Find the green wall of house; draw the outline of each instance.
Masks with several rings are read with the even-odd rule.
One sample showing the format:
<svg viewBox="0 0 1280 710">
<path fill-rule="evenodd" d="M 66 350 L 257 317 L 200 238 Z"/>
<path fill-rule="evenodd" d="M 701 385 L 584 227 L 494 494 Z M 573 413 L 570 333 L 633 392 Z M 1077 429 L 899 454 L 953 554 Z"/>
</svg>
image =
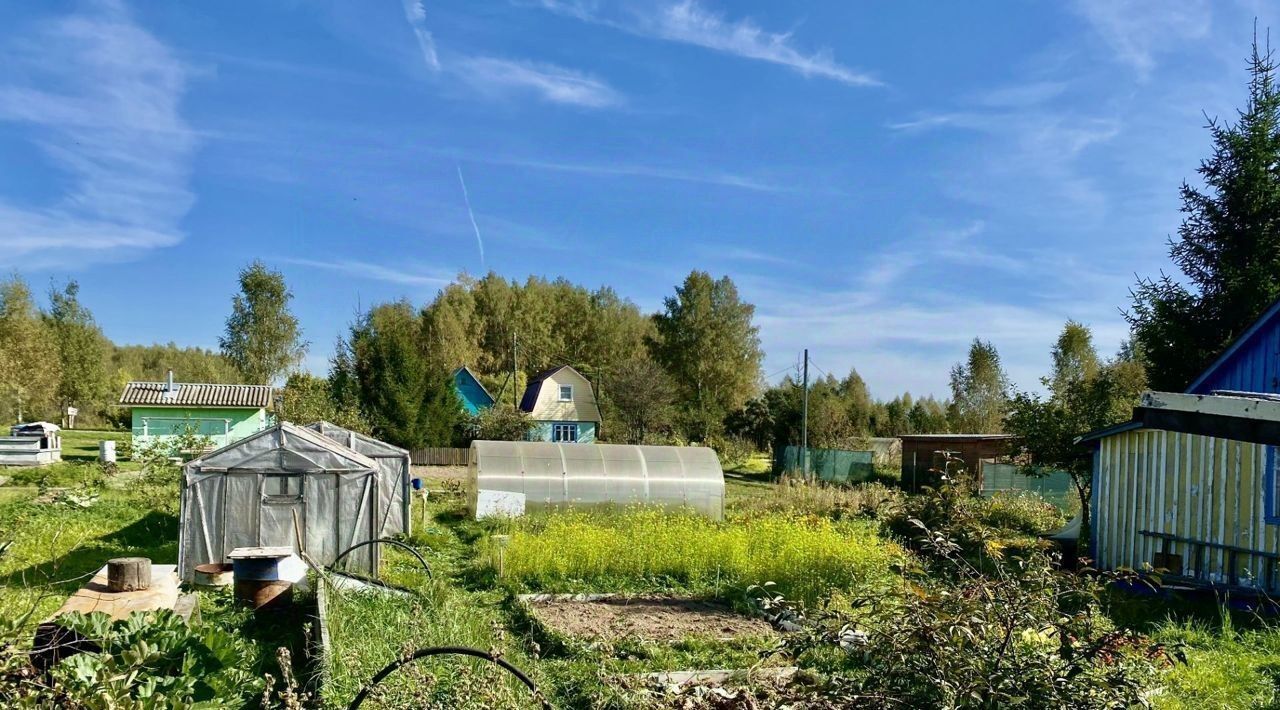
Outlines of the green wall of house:
<svg viewBox="0 0 1280 710">
<path fill-rule="evenodd" d="M 527 438 L 531 441 L 554 441 L 554 428 L 555 424 L 577 425 L 577 436 L 576 443 L 596 443 L 596 422 L 584 421 L 577 422 L 569 421 L 536 421 Z"/>
<path fill-rule="evenodd" d="M 199 433 L 213 439 L 214 445 L 220 447 L 268 428 L 266 409 L 181 407 L 157 407 L 133 406 L 132 411 L 132 433 L 135 447 L 147 446 L 159 439 L 173 436 L 183 431 L 187 425 L 195 425 Z"/>
</svg>

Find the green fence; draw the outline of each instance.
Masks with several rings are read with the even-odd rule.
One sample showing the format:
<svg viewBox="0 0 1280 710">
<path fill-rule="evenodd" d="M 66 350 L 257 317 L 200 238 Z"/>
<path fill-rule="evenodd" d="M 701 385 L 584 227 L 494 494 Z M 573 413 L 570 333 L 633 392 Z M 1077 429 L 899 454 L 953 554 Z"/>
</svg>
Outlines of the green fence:
<svg viewBox="0 0 1280 710">
<path fill-rule="evenodd" d="M 1069 474 L 1062 471 L 1051 471 L 1043 476 L 1028 476 L 1022 473 L 1023 467 L 1012 464 L 984 463 L 981 468 L 982 474 L 982 496 L 989 497 L 998 491 L 1023 490 L 1035 492 L 1061 508 L 1067 508 L 1077 497 Z"/>
<path fill-rule="evenodd" d="M 869 480 L 874 476 L 873 451 L 858 451 L 809 448 L 809 472 L 821 481 L 840 484 L 861 482 Z M 800 446 L 786 446 L 777 469 L 783 473 L 794 474 L 802 472 L 803 468 L 800 455 Z"/>
</svg>

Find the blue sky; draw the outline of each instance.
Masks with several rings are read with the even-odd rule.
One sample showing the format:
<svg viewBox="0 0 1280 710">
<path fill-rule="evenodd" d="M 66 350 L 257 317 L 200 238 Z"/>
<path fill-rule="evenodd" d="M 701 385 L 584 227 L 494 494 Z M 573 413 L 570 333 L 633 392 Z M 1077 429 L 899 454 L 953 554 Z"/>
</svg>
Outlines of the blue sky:
<svg viewBox="0 0 1280 710">
<path fill-rule="evenodd" d="M 1114 351 L 1127 330 L 1119 313 L 1135 276 L 1167 268 L 1165 240 L 1179 224 L 1177 188 L 1209 150 L 1203 114 L 1229 116 L 1243 101 L 1252 24 L 1280 26 L 1280 14 L 1260 3 L 1084 1 L 1070 3 L 798 2 L 703 0 L 553 0 L 180 3 L 105 1 L 0 4 L 0 268 L 17 268 L 42 291 L 51 279 L 75 278 L 108 335 L 118 342 L 170 341 L 215 347 L 241 265 L 258 257 L 287 274 L 311 350 L 307 366 L 323 372 L 334 341 L 361 305 L 402 296 L 424 303 L 457 273 L 562 276 L 591 287 L 610 285 L 649 311 L 694 267 L 731 276 L 756 307 L 770 375 L 789 368 L 807 345 L 819 370 L 842 374 L 855 365 L 877 395 L 946 393 L 947 370 L 975 335 L 996 343 L 1016 384 L 1031 388 L 1048 366 L 1048 347 L 1067 317 L 1091 324 L 1104 351 Z"/>
</svg>

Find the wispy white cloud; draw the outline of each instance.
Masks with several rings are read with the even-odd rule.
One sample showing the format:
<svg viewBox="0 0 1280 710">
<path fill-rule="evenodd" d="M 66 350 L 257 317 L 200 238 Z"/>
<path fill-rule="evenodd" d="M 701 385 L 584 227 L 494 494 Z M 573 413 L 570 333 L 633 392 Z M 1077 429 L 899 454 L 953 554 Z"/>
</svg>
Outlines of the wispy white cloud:
<svg viewBox="0 0 1280 710">
<path fill-rule="evenodd" d="M 787 187 L 748 176 L 729 172 L 667 167 L 623 162 L 602 164 L 598 163 L 582 163 L 472 155 L 466 157 L 470 161 L 551 171 L 606 176 L 633 177 L 724 186 L 764 192 L 788 192 Z"/>
<path fill-rule="evenodd" d="M 777 33 L 764 30 L 749 19 L 733 21 L 706 9 L 693 0 L 684 1 L 663 7 L 647 26 L 652 33 L 663 39 L 691 44 L 742 57 L 782 65 L 806 76 L 817 76 L 856 86 L 878 86 L 881 82 L 867 74 L 842 65 L 835 60 L 829 49 L 807 54 L 793 47 L 791 33 Z"/>
<path fill-rule="evenodd" d="M 0 197 L 0 262 L 19 263 L 29 267 L 86 265 L 93 262 L 135 258 L 148 250 L 172 245 L 184 238 L 179 224 L 195 200 L 188 186 L 190 166 L 199 139 L 179 111 L 188 73 L 168 47 L 135 23 L 120 3 L 101 2 L 92 11 L 37 25 L 3 48 L 4 79 L 0 79 L 0 121 L 23 125 L 51 162 L 70 177 L 70 188 L 54 203 L 36 207 Z"/>
<path fill-rule="evenodd" d="M 1069 84 L 1065 81 L 1052 81 L 1040 80 L 1025 83 L 999 87 L 979 93 L 975 100 L 979 104 L 995 108 L 1022 108 L 1040 105 L 1063 94 L 1068 88 Z"/>
<path fill-rule="evenodd" d="M 425 65 L 432 71 L 439 71 L 441 67 L 433 35 L 428 29 L 426 23 L 426 10 L 423 0 L 402 0 L 406 19 L 414 35 Z"/>
<path fill-rule="evenodd" d="M 960 167 L 945 170 L 943 189 L 951 196 L 988 206 L 1002 204 L 1008 207 L 1021 206 L 1010 196 L 1030 190 L 1042 204 L 1048 195 L 1056 198 L 1053 204 L 1067 210 L 1086 210 L 1098 216 L 1106 205 L 1106 197 L 1097 184 L 1097 175 L 1080 164 L 1087 151 L 1113 141 L 1121 132 L 1125 125 L 1118 116 L 1084 115 L 1069 109 L 1034 106 L 1027 108 L 1003 109 L 976 108 L 952 112 L 926 113 L 887 125 L 892 130 L 906 134 L 949 129 L 977 132 L 985 136 L 984 146 L 966 153 Z"/>
<path fill-rule="evenodd" d="M 453 281 L 453 273 L 440 269 L 425 270 L 415 270 L 393 267 L 356 260 L 319 260 L 303 258 L 283 257 L 275 260 L 282 263 L 340 273 L 358 278 L 395 284 L 413 286 L 441 287 Z"/>
<path fill-rule="evenodd" d="M 1189 0 L 1185 2 L 1167 2 L 1163 0 L 1075 0 L 1074 9 L 1114 52 L 1116 60 L 1131 67 L 1142 77 L 1148 76 L 1155 66 L 1157 53 L 1170 51 L 1182 40 L 1203 38 L 1209 34 L 1212 16 L 1210 3 L 1205 0 Z"/>
<path fill-rule="evenodd" d="M 455 70 L 470 86 L 482 94 L 490 96 L 503 96 L 513 94 L 532 94 L 548 102 L 592 108 L 614 107 L 623 103 L 623 96 L 603 80 L 576 70 L 548 63 L 485 57 L 469 57 L 457 60 Z"/>
<path fill-rule="evenodd" d="M 854 86 L 879 86 L 883 83 L 872 75 L 839 63 L 829 49 L 806 51 L 795 47 L 792 33 L 767 31 L 750 18 L 734 20 L 708 9 L 695 0 L 683 0 L 630 8 L 633 12 L 620 14 L 605 14 L 597 3 L 568 0 L 541 0 L 540 6 L 548 10 L 584 21 L 608 25 L 636 35 L 697 46 L 735 56 L 780 65 L 808 77 L 821 77 Z"/>
<path fill-rule="evenodd" d="M 752 263 L 792 266 L 799 264 L 795 259 L 775 252 L 730 245 L 708 245 L 703 249 L 707 253 L 726 260 Z"/>
</svg>

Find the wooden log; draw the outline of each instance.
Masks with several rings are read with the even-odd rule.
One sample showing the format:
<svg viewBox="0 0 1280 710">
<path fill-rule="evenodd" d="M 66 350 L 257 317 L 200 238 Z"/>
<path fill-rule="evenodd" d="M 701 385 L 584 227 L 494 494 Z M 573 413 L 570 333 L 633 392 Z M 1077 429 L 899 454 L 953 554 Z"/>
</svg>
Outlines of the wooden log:
<svg viewBox="0 0 1280 710">
<path fill-rule="evenodd" d="M 123 592 L 147 590 L 151 585 L 151 559 L 142 557 L 129 557 L 112 559 L 108 561 L 108 578 L 107 583 L 108 591 L 115 592 Z"/>
</svg>

